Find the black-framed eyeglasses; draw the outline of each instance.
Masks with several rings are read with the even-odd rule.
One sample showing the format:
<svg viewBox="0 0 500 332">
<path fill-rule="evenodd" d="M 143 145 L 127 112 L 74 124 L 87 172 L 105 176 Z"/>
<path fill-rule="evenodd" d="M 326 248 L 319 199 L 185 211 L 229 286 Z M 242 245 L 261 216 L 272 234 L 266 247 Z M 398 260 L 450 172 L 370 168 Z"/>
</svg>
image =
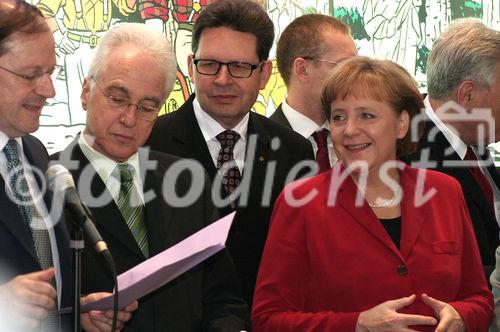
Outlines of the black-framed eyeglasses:
<svg viewBox="0 0 500 332">
<path fill-rule="evenodd" d="M 302 58 L 304 58 L 304 59 L 316 61 L 320 62 L 324 62 L 332 65 L 336 65 L 339 63 L 337 62 L 336 62 L 324 59 L 312 57 L 306 57 L 308 56 Z"/>
<path fill-rule="evenodd" d="M 63 68 L 62 66 L 56 65 L 52 70 L 48 71 L 44 71 L 40 69 L 35 70 L 32 74 L 27 75 L 18 73 L 5 67 L 0 66 L 0 68 L 26 81 L 32 85 L 38 85 L 43 79 L 46 74 L 50 76 L 52 83 L 61 75 Z"/>
<path fill-rule="evenodd" d="M 215 60 L 207 59 L 193 59 L 197 72 L 204 75 L 217 75 L 219 72 L 222 65 L 225 65 L 228 69 L 230 75 L 235 78 L 249 78 L 252 74 L 254 70 L 262 66 L 265 61 L 262 61 L 257 64 L 253 64 L 245 62 L 239 61 L 227 62 L 223 62 Z"/>
<path fill-rule="evenodd" d="M 140 100 L 138 103 L 132 103 L 131 100 L 121 95 L 107 92 L 104 91 L 96 81 L 95 79 L 92 79 L 98 88 L 105 98 L 106 101 L 111 108 L 118 111 L 123 112 L 126 110 L 132 105 L 136 107 L 138 117 L 144 120 L 149 121 L 154 121 L 159 113 L 161 107 L 155 107 L 143 104 Z"/>
</svg>

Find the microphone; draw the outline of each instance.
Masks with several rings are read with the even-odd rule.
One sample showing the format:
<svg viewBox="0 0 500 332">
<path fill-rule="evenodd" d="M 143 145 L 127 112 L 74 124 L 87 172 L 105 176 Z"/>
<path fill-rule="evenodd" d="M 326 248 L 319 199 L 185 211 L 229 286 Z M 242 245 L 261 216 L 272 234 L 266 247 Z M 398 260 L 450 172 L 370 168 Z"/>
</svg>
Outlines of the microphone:
<svg viewBox="0 0 500 332">
<path fill-rule="evenodd" d="M 46 174 L 49 188 L 54 192 L 64 192 L 64 200 L 66 209 L 70 211 L 77 224 L 82 226 L 84 232 L 90 241 L 94 246 L 95 251 L 103 257 L 107 263 L 114 281 L 113 308 L 112 331 L 115 331 L 118 309 L 119 298 L 116 268 L 113 257 L 91 219 L 91 213 L 87 206 L 81 202 L 81 200 L 77 193 L 74 181 L 70 172 L 63 166 L 59 164 L 54 164 L 47 169 Z M 80 288 L 75 286 L 77 288 L 78 296 L 75 296 L 75 303 L 74 307 L 79 309 L 74 311 L 79 311 L 80 299 Z M 79 277 L 73 282 L 80 285 L 80 271 L 74 273 Z M 80 265 L 80 258 L 77 259 L 78 263 L 73 265 Z M 79 317 L 73 319 L 79 322 Z M 79 330 L 79 326 L 75 329 Z"/>
<path fill-rule="evenodd" d="M 55 192 L 64 192 L 64 198 L 65 206 L 70 212 L 80 226 L 81 225 L 88 239 L 94 246 L 95 251 L 99 254 L 105 252 L 109 252 L 106 242 L 102 238 L 91 219 L 91 213 L 87 206 L 82 203 L 77 193 L 72 175 L 70 173 L 65 167 L 59 164 L 54 164 L 47 169 L 46 174 L 48 181 L 48 185 L 51 190 Z"/>
</svg>

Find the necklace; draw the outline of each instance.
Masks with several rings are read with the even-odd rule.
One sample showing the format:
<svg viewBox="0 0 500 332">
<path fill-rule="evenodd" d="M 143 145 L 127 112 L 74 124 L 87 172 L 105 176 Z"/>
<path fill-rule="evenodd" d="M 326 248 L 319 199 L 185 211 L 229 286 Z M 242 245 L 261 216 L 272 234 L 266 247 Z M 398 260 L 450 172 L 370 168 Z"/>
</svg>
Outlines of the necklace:
<svg viewBox="0 0 500 332">
<path fill-rule="evenodd" d="M 381 198 L 379 197 L 373 202 L 372 203 L 368 202 L 368 205 L 372 208 L 384 208 L 391 207 L 399 203 L 401 196 L 401 186 L 398 185 L 398 187 L 394 194 L 392 198 L 388 199 Z"/>
</svg>

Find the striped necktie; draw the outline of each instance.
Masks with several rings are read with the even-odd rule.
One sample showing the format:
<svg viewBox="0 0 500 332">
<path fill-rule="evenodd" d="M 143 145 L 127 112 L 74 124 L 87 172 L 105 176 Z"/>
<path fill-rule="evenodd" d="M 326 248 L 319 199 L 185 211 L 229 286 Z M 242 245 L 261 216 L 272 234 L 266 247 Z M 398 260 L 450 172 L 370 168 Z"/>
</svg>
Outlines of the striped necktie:
<svg viewBox="0 0 500 332">
<path fill-rule="evenodd" d="M 146 258 L 149 257 L 149 248 L 147 235 L 147 231 L 144 219 L 144 208 L 138 194 L 133 182 L 133 169 L 128 163 L 116 164 L 120 175 L 120 190 L 117 205 L 140 249 Z"/>
</svg>

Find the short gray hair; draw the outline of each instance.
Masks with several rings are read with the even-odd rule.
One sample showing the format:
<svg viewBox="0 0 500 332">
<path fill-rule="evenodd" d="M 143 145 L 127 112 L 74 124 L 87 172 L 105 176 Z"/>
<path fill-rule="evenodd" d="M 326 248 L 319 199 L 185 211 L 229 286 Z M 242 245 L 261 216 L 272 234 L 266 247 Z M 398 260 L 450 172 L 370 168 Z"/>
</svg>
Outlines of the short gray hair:
<svg viewBox="0 0 500 332">
<path fill-rule="evenodd" d="M 176 59 L 171 45 L 164 34 L 140 23 L 122 23 L 112 28 L 105 34 L 97 47 L 87 76 L 95 78 L 98 77 L 103 65 L 114 49 L 125 44 L 131 44 L 143 50 L 154 57 L 158 62 L 161 68 L 147 68 L 144 70 L 159 70 L 163 69 L 165 73 L 165 94 L 168 95 L 172 90 L 176 77 Z"/>
<path fill-rule="evenodd" d="M 500 32 L 490 28 L 477 19 L 467 18 L 457 20 L 436 39 L 430 54 L 427 66 L 428 93 L 431 98 L 442 99 L 449 96 L 453 89 L 465 80 L 470 80 L 486 89 L 495 83 L 495 73 L 500 60 Z"/>
</svg>

